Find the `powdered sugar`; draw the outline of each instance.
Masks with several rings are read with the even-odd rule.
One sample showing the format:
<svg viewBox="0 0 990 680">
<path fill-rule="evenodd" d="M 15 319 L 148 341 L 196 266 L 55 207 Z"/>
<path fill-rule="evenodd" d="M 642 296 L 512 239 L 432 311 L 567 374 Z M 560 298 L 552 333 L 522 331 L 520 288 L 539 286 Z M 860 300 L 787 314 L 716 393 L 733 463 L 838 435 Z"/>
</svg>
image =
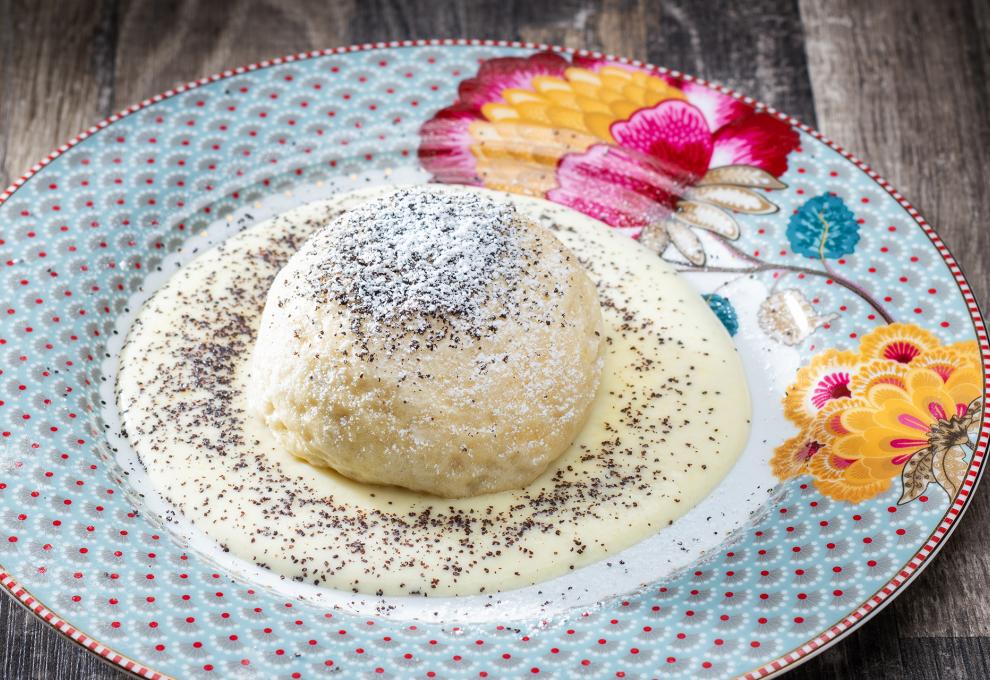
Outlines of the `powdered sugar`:
<svg viewBox="0 0 990 680">
<path fill-rule="evenodd" d="M 471 336 L 479 335 L 492 320 L 485 318 L 491 302 L 501 302 L 502 291 L 510 290 L 520 271 L 521 254 L 518 235 L 513 223 L 517 216 L 511 204 L 471 192 L 440 192 L 426 187 L 398 191 L 345 213 L 311 239 L 306 249 L 319 249 L 321 265 L 312 270 L 307 283 L 316 295 L 326 295 L 359 314 L 371 317 L 376 323 L 394 326 L 397 321 L 405 331 L 420 331 L 441 322 Z"/>
</svg>

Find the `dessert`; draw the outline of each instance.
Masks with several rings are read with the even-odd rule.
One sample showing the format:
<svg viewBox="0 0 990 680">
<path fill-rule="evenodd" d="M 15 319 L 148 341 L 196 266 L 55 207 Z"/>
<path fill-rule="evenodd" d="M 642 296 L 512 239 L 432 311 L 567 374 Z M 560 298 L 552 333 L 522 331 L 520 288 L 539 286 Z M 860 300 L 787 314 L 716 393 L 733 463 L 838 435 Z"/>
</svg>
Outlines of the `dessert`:
<svg viewBox="0 0 990 680">
<path fill-rule="evenodd" d="M 585 421 L 602 369 L 603 325 L 595 287 L 574 256 L 548 231 L 519 215 L 509 203 L 474 193 L 442 194 L 431 187 L 395 192 L 343 214 L 311 237 L 280 271 L 269 291 L 251 366 L 250 402 L 285 451 L 361 482 L 394 485 L 447 497 L 464 497 L 521 487 L 532 481 L 567 448 Z"/>
<path fill-rule="evenodd" d="M 602 329 L 600 348 L 579 341 L 569 350 L 602 360 L 598 387 L 569 445 L 533 481 L 497 492 L 449 498 L 398 486 L 367 483 L 338 473 L 321 458 L 317 466 L 287 450 L 266 419 L 277 411 L 289 415 L 293 408 L 277 401 L 272 376 L 285 376 L 290 342 L 263 341 L 265 322 L 281 323 L 263 310 L 281 288 L 268 292 L 295 255 L 318 241 L 306 241 L 342 216 L 377 198 L 388 202 L 395 189 L 365 191 L 303 206 L 243 231 L 184 265 L 143 306 L 121 353 L 116 396 L 127 438 L 163 499 L 232 554 L 300 582 L 368 595 L 464 596 L 491 593 L 541 582 L 617 553 L 674 522 L 721 481 L 740 455 L 749 431 L 750 405 L 741 362 L 727 333 L 697 292 L 654 254 L 592 218 L 542 200 L 465 187 L 439 186 L 430 189 L 437 201 L 449 203 L 467 195 L 513 206 L 515 218 L 537 225 L 563 244 L 554 257 L 572 253 L 595 288 Z M 584 342 L 596 320 L 565 309 L 561 317 L 585 327 Z M 422 413 L 429 398 L 449 399 L 422 380 Z M 535 351 L 521 335 L 509 349 L 522 353 Z M 371 333 L 368 348 L 378 355 L 383 335 Z M 309 310 L 323 324 L 337 317 Z M 282 415 L 286 429 L 299 427 L 295 419 Z M 296 264 L 321 261 L 317 252 Z M 506 403 L 493 393 L 489 403 Z"/>
</svg>

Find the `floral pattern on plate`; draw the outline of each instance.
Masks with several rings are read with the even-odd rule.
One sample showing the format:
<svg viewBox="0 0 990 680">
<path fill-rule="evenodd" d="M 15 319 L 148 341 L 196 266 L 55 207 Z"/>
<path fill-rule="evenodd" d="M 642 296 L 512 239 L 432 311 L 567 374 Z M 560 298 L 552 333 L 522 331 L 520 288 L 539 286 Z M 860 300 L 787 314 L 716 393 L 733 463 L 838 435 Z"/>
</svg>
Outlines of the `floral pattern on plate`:
<svg viewBox="0 0 990 680">
<path fill-rule="evenodd" d="M 784 400 L 785 414 L 802 432 L 776 448 L 771 464 L 781 480 L 807 474 L 813 476 L 815 487 L 826 496 L 839 500 L 860 502 L 886 491 L 896 476 L 903 480 L 899 505 L 917 499 L 935 482 L 953 499 L 958 492 L 976 446 L 974 427 L 982 411 L 982 375 L 978 344 L 972 341 L 943 346 L 933 334 L 911 324 L 893 324 L 877 328 L 863 337 L 858 352 L 830 350 L 815 355 L 809 364 L 799 371 Z"/>
<path fill-rule="evenodd" d="M 987 444 L 987 430 L 975 418 L 985 379 L 973 345 L 988 354 L 986 330 L 964 278 L 936 235 L 888 185 L 809 129 L 735 94 L 685 76 L 600 56 L 516 44 L 424 41 L 384 49 L 348 48 L 290 57 L 220 74 L 149 100 L 85 132 L 0 196 L 0 274 L 6 294 L 0 344 L 0 583 L 54 626 L 111 660 L 146 677 L 319 677 L 333 672 L 360 677 L 761 677 L 779 671 L 835 640 L 896 594 L 941 545 L 973 493 Z M 202 232 L 256 216 L 264 201 L 317 185 L 330 192 L 371 180 L 428 179 L 427 171 L 440 178 L 553 194 L 594 210 L 682 267 L 742 347 L 759 347 L 743 357 L 777 382 L 754 400 L 772 414 L 774 424 L 739 481 L 752 485 L 758 511 L 728 536 L 718 531 L 740 508 L 731 506 L 704 528 L 718 544 L 685 567 L 624 593 L 555 617 L 535 618 L 494 606 L 485 622 L 414 621 L 325 607 L 243 578 L 176 536 L 136 493 L 107 436 L 103 363 L 132 297 Z M 573 108 L 525 101 L 535 83 Z M 542 127 L 534 122 L 568 112 L 569 123 Z M 490 156 L 475 149 L 505 132 Z M 514 87 L 516 102 L 499 102 L 498 93 Z M 642 210 L 625 210 L 624 198 L 635 199 Z M 807 429 L 805 440 L 778 446 Z M 874 442 L 868 457 L 856 442 Z M 690 551 L 688 540 L 668 552 Z"/>
<path fill-rule="evenodd" d="M 573 208 L 621 228 L 662 254 L 671 246 L 695 270 L 747 274 L 765 271 L 794 272 L 828 278 L 862 298 L 889 325 L 894 317 L 865 288 L 836 273 L 831 262 L 854 254 L 861 237 L 858 218 L 839 196 L 826 192 L 803 203 L 789 218 L 785 235 L 793 253 L 821 263 L 819 268 L 767 262 L 729 243 L 740 238 L 740 226 L 732 213 L 771 214 L 779 208 L 761 192 L 787 188 L 779 179 L 787 170 L 789 154 L 799 146 L 798 134 L 781 120 L 725 94 L 680 77 L 598 59 L 543 52 L 524 58 L 501 58 L 484 61 L 475 76 L 460 83 L 457 103 L 438 112 L 423 126 L 419 157 L 437 180 L 471 184 L 536 195 Z M 954 498 L 976 445 L 968 433 L 982 414 L 979 352 L 976 344 L 945 349 L 932 334 L 915 325 L 893 324 L 863 337 L 861 353 L 830 351 L 818 355 L 799 374 L 785 401 L 786 414 L 803 431 L 776 449 L 771 465 L 781 480 L 810 473 L 818 490 L 834 499 L 858 502 L 885 492 L 894 476 L 902 476 L 902 504 L 918 497 L 934 481 Z M 760 307 L 759 324 L 769 338 L 794 346 L 831 319 L 816 314 L 799 288 L 771 292 Z M 705 248 L 692 228 L 704 229 L 745 268 L 707 267 Z M 738 331 L 738 316 L 727 298 L 713 292 L 705 298 L 733 336 Z M 879 375 L 850 392 L 850 381 L 860 372 Z"/>
<path fill-rule="evenodd" d="M 729 239 L 739 238 L 739 229 L 732 212 L 760 214 L 776 211 L 776 206 L 754 189 L 783 189 L 777 178 L 787 169 L 787 154 L 798 146 L 798 134 L 780 119 L 690 80 L 601 60 L 576 57 L 569 60 L 551 51 L 524 58 L 500 58 L 484 62 L 475 77 L 460 83 L 457 103 L 440 111 L 422 127 L 419 154 L 424 166 L 440 181 L 479 185 L 543 197 L 573 208 L 616 227 L 626 227 L 650 240 L 651 246 L 662 252 L 670 244 L 693 264 L 700 265 L 706 260 L 703 245 L 691 229 L 701 228 Z"/>
</svg>

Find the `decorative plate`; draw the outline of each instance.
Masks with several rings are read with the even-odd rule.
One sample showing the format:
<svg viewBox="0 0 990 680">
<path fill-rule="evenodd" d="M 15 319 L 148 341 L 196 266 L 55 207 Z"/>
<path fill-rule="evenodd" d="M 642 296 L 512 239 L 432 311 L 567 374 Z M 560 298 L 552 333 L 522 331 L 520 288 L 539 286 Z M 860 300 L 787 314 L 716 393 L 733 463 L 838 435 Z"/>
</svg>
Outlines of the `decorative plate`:
<svg viewBox="0 0 990 680">
<path fill-rule="evenodd" d="M 3 324 L 0 328 L 0 583 L 44 620 L 86 647 L 142 677 L 312 677 L 332 673 L 356 677 L 767 677 L 794 665 L 839 639 L 892 599 L 932 559 L 970 500 L 989 439 L 983 407 L 990 349 L 980 312 L 957 263 L 914 209 L 871 170 L 814 131 L 756 101 L 683 74 L 595 53 L 505 42 L 421 41 L 305 53 L 225 72 L 144 101 L 106 120 L 57 150 L 1 195 Z M 112 385 L 117 351 L 134 309 L 194 248 L 288 207 L 358 186 L 431 180 L 474 184 L 535 195 L 576 208 L 628 233 L 684 271 L 733 335 L 751 380 L 755 430 L 739 464 L 707 500 L 651 540 L 652 548 L 610 559 L 608 579 L 593 568 L 542 588 L 567 594 L 538 607 L 527 592 L 503 594 L 491 604 L 379 607 L 380 602 L 283 582 L 158 519 L 163 510 L 144 486 L 123 441 L 116 437 Z"/>
</svg>

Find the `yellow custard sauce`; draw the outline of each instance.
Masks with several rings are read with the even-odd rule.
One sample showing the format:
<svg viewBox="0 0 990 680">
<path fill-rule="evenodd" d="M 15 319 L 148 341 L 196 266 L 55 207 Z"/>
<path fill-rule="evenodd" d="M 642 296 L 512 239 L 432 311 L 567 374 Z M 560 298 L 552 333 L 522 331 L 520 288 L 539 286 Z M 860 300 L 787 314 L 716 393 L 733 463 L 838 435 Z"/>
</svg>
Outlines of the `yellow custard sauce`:
<svg viewBox="0 0 990 680">
<path fill-rule="evenodd" d="M 345 591 L 384 595 L 470 595 L 514 589 L 549 579 L 616 553 L 659 531 L 689 510 L 722 480 L 740 455 L 749 434 L 751 408 L 743 368 L 731 339 L 701 297 L 655 254 L 592 218 L 538 199 L 498 193 L 523 215 L 551 230 L 579 259 L 596 285 L 605 324 L 606 341 L 602 379 L 586 425 L 568 450 L 526 488 L 467 498 L 445 499 L 400 489 L 360 484 L 280 451 L 265 424 L 251 415 L 246 407 L 249 361 L 269 286 L 281 267 L 311 234 L 346 209 L 383 192 L 364 192 L 303 206 L 244 231 L 186 264 L 147 302 L 134 323 L 120 357 L 117 396 L 123 427 L 156 490 L 174 507 L 231 553 L 296 580 Z M 452 187 L 446 190 L 494 192 Z"/>
</svg>

